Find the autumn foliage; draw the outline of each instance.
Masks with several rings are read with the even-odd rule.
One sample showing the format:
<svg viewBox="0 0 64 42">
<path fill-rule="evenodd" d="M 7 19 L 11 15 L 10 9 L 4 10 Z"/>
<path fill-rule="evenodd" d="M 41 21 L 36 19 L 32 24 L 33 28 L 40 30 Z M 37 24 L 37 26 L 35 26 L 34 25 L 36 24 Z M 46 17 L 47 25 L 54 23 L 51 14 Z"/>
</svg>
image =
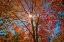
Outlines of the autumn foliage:
<svg viewBox="0 0 64 42">
<path fill-rule="evenodd" d="M 64 13 L 64 3 L 63 5 L 64 1 L 62 0 L 1 0 L 0 3 L 0 16 L 1 20 L 0 21 L 3 23 L 0 23 L 0 26 L 1 30 L 5 30 L 3 31 L 9 30 L 10 31 L 9 34 L 11 32 L 10 36 L 11 36 L 10 40 L 9 37 L 7 38 L 9 39 L 8 42 L 48 42 L 53 41 L 53 40 L 54 38 L 52 37 L 55 37 L 56 33 L 55 35 L 54 28 L 55 30 L 57 23 L 58 25 L 58 31 L 62 33 L 62 35 L 59 35 L 58 33 L 57 38 L 58 36 L 57 40 L 61 39 L 59 38 L 64 38 L 64 32 L 63 34 L 64 30 L 64 23 L 63 25 L 64 21 L 64 18 L 63 13 L 64 15 L 63 11 Z M 1 37 L 4 38 L 6 38 L 7 41 L 6 35 L 5 37 Z M 61 12 L 59 15 L 58 12 L 59 12 L 61 11 Z M 59 22 L 55 22 L 58 20 L 59 20 Z M 28 16 L 30 15 L 33 17 Z M 4 28 L 6 29 L 1 29 Z M 53 38 L 52 40 L 51 38 L 52 38 Z M 0 41 L 2 41 L 1 39 Z"/>
</svg>

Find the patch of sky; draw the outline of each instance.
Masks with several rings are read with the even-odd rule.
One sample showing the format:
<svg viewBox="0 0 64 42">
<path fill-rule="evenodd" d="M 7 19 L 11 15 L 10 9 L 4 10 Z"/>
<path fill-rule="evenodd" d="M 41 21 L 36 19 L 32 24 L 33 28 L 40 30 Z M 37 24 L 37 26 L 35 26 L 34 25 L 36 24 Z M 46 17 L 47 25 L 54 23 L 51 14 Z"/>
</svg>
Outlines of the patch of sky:
<svg viewBox="0 0 64 42">
<path fill-rule="evenodd" d="M 50 2 L 46 3 L 44 5 L 45 8 L 49 8 Z"/>
<path fill-rule="evenodd" d="M 9 24 L 8 20 L 6 23 L 7 24 Z"/>
<path fill-rule="evenodd" d="M 59 13 L 57 14 L 64 16 L 64 11 L 60 11 L 56 13 Z"/>
<path fill-rule="evenodd" d="M 53 12 L 53 10 L 49 10 L 49 12 Z"/>
<path fill-rule="evenodd" d="M 3 22 L 1 17 L 0 20 L 0 24 L 4 23 Z"/>
<path fill-rule="evenodd" d="M 3 24 L 2 28 L 6 28 L 6 24 Z"/>
<path fill-rule="evenodd" d="M 4 33 L 0 33 L 0 36 L 4 36 L 5 34 Z"/>
<path fill-rule="evenodd" d="M 15 24 L 20 26 L 24 26 L 24 24 L 19 20 L 14 20 L 14 22 Z"/>
<path fill-rule="evenodd" d="M 49 5 L 45 3 L 44 6 L 44 8 L 49 8 Z"/>
<path fill-rule="evenodd" d="M 21 14 L 19 12 L 17 16 L 21 16 Z"/>
<path fill-rule="evenodd" d="M 10 31 L 14 34 L 15 34 L 15 31 L 11 29 Z"/>
<path fill-rule="evenodd" d="M 4 30 L 0 30 L 0 33 L 4 32 Z"/>
<path fill-rule="evenodd" d="M 47 8 L 49 8 L 50 2 L 46 3 L 44 1 L 44 8 L 41 9 L 44 10 Z"/>
<path fill-rule="evenodd" d="M 61 15 L 64 16 L 64 12 L 63 11 Z"/>
<path fill-rule="evenodd" d="M 57 8 L 52 9 L 55 11 L 56 9 Z"/>
<path fill-rule="evenodd" d="M 50 34 L 49 39 L 52 40 L 53 35 L 51 35 Z"/>
<path fill-rule="evenodd" d="M 49 14 L 49 12 L 45 12 L 45 14 Z"/>
<path fill-rule="evenodd" d="M 50 42 L 52 42 L 53 37 L 54 39 L 54 34 L 50 35 L 52 36 Z"/>
<path fill-rule="evenodd" d="M 62 12 L 63 11 L 59 11 L 58 14 L 60 15 Z"/>
<path fill-rule="evenodd" d="M 22 2 L 23 5 L 25 5 L 25 2 Z"/>
<path fill-rule="evenodd" d="M 4 30 L 0 30 L 0 36 L 6 35 L 5 31 Z"/>
<path fill-rule="evenodd" d="M 8 28 L 9 32 L 10 31 L 14 34 L 15 34 L 14 30 L 11 29 L 14 27 L 11 26 L 9 27 Z"/>
<path fill-rule="evenodd" d="M 58 24 L 61 24 L 61 21 L 60 20 L 56 20 L 54 21 Z"/>
<path fill-rule="evenodd" d="M 55 35 L 56 34 L 59 32 L 58 28 L 59 30 L 59 25 L 57 23 L 56 26 L 53 30 Z"/>
</svg>

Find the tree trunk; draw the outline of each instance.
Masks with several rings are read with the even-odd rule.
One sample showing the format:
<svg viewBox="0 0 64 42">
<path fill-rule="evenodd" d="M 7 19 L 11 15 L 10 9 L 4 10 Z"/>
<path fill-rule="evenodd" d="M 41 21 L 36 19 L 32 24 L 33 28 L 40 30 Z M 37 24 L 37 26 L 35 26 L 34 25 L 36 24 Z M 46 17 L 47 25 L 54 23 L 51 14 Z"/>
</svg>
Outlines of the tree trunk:
<svg viewBox="0 0 64 42">
<path fill-rule="evenodd" d="M 38 21 L 36 24 L 36 42 L 38 42 Z"/>
<path fill-rule="evenodd" d="M 35 37 L 35 33 L 33 23 L 33 18 L 31 18 L 31 22 L 32 26 L 33 36 L 34 42 L 36 42 Z"/>
</svg>

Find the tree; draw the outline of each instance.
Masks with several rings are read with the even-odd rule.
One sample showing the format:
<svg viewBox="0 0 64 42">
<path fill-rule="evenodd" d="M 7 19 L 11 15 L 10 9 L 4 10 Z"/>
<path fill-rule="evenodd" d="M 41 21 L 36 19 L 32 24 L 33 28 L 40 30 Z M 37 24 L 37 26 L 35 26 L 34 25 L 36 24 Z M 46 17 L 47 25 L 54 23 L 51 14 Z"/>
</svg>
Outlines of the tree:
<svg viewBox="0 0 64 42">
<path fill-rule="evenodd" d="M 43 40 L 43 42 L 46 40 L 44 39 L 48 39 L 45 41 L 48 42 L 46 41 L 50 42 L 50 38 L 52 37 L 49 37 L 53 34 L 54 34 L 53 28 L 54 30 L 56 23 L 57 25 L 56 19 L 57 20 L 60 20 L 62 22 L 60 23 L 58 23 L 60 27 L 60 24 L 63 23 L 62 20 L 63 22 L 63 16 L 62 15 L 64 14 L 58 14 L 59 11 L 62 11 L 63 13 L 64 9 L 63 11 L 64 7 L 63 9 L 64 5 L 62 4 L 62 0 L 4 0 L 6 1 L 2 0 L 1 2 L 3 3 L 0 3 L 4 5 L 1 6 L 0 14 L 1 12 L 1 18 L 3 22 L 3 23 L 7 25 L 6 26 L 7 27 L 11 25 L 12 26 L 14 27 L 12 29 L 16 30 L 14 31 L 18 33 L 18 35 L 22 36 L 20 37 L 24 39 L 26 37 L 27 38 L 32 38 L 30 40 L 28 39 L 29 41 L 32 40 L 35 42 L 38 42 L 38 40 L 41 41 Z M 14 20 L 20 20 L 21 22 L 19 23 L 22 23 L 22 26 L 18 26 L 17 23 L 15 26 Z M 10 23 L 7 24 L 5 23 L 8 21 Z M 1 25 L 1 27 L 5 25 L 2 25 L 2 22 L 0 25 Z M 61 27 L 63 27 L 63 25 L 61 25 Z M 45 6 L 46 4 L 47 6 L 48 7 Z M 61 28 L 59 29 L 60 31 Z M 4 8 L 4 12 L 3 10 Z"/>
<path fill-rule="evenodd" d="M 54 29 L 56 23 L 55 23 L 55 20 L 57 20 L 58 17 L 56 17 L 57 15 L 56 14 L 58 13 L 56 13 L 57 10 L 46 14 L 46 12 L 49 12 L 49 10 L 55 10 L 53 9 L 55 4 L 56 4 L 55 8 L 57 8 L 58 7 L 59 10 L 59 7 L 56 5 L 60 3 L 57 3 L 58 1 L 53 1 L 51 2 L 50 9 L 49 8 L 44 8 L 43 5 L 48 2 L 42 3 L 41 0 L 38 0 L 36 1 L 36 0 L 32 0 L 29 2 L 29 0 L 27 1 L 26 0 L 22 0 L 23 1 L 19 0 L 19 6 L 21 6 L 22 8 L 19 8 L 23 10 L 20 10 L 21 12 L 18 13 L 22 16 L 22 17 L 19 18 L 18 15 L 17 17 L 24 25 L 22 28 L 27 28 L 28 31 L 29 31 L 29 33 L 31 33 L 32 36 L 34 40 L 34 42 L 38 42 L 38 38 L 39 38 L 39 36 L 42 36 L 42 37 L 44 36 L 44 37 L 47 37 L 49 41 L 50 42 L 50 38 L 49 37 L 51 34 L 53 34 L 53 29 Z M 45 32 L 43 32 L 43 28 Z M 41 9 L 43 8 L 44 10 Z M 53 4 L 53 6 L 51 6 Z M 50 22 L 52 22 L 51 24 Z M 31 28 L 31 31 L 30 28 Z M 39 31 L 39 34 L 38 34 Z M 20 2 L 22 2 L 20 3 Z M 31 3 L 29 4 L 29 3 Z M 54 4 L 54 3 L 56 3 Z M 21 19 L 21 18 L 23 18 Z M 48 25 L 50 25 L 48 26 Z M 38 30 L 40 30 L 38 31 Z M 56 15 L 56 16 L 55 16 Z M 47 34 L 47 35 L 46 35 Z"/>
</svg>

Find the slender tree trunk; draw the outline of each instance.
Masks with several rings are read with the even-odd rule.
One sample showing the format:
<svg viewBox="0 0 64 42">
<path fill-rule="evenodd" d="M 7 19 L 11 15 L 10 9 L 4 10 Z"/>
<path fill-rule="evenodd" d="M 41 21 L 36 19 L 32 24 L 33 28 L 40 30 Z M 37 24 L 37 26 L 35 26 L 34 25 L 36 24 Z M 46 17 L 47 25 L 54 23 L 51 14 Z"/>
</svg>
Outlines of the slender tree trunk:
<svg viewBox="0 0 64 42">
<path fill-rule="evenodd" d="M 36 42 L 38 42 L 38 21 L 36 24 Z"/>
<path fill-rule="evenodd" d="M 35 34 L 33 22 L 33 18 L 31 18 L 31 22 L 32 26 L 33 36 L 34 42 L 36 42 L 35 38 Z"/>
</svg>

